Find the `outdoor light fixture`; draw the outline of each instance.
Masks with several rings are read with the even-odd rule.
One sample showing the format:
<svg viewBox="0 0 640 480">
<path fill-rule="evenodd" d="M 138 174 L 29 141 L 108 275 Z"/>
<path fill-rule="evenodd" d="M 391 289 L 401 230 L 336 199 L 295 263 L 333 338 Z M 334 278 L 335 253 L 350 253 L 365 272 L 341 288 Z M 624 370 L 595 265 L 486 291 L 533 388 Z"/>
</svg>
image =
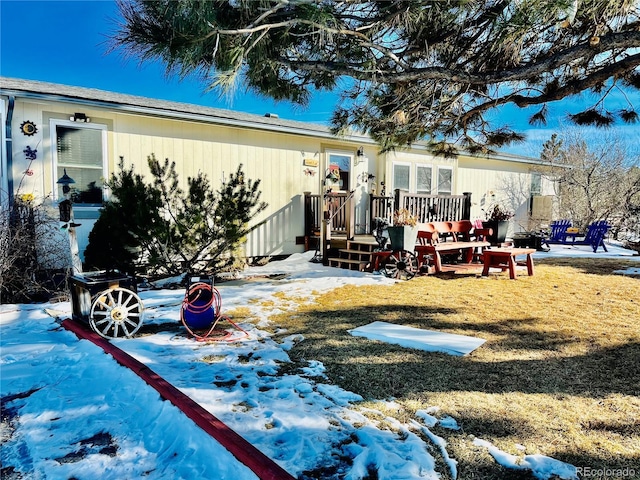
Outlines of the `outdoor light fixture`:
<svg viewBox="0 0 640 480">
<path fill-rule="evenodd" d="M 70 191 L 70 184 L 75 184 L 75 182 L 72 178 L 67 175 L 66 168 L 63 171 L 64 173 L 62 177 L 56 182 L 57 184 L 62 185 L 62 191 L 65 195 L 69 193 Z"/>
<path fill-rule="evenodd" d="M 72 227 L 76 227 L 81 225 L 74 222 L 72 212 L 72 202 L 69 198 L 70 189 L 70 185 L 76 183 L 66 172 L 66 167 L 63 171 L 63 175 L 56 183 L 62 186 L 62 192 L 65 197 L 59 204 L 60 221 L 65 222 L 67 224 L 61 228 Z"/>
<path fill-rule="evenodd" d="M 86 123 L 90 122 L 91 118 L 87 117 L 85 113 L 74 113 L 70 118 L 71 121 L 76 122 L 82 122 Z"/>
<path fill-rule="evenodd" d="M 361 146 L 357 149 L 355 161 L 355 165 L 357 165 L 363 162 L 366 158 L 364 155 L 364 148 Z"/>
<path fill-rule="evenodd" d="M 69 197 L 70 189 L 70 184 L 76 183 L 72 178 L 68 176 L 65 169 L 63 169 L 63 175 L 56 183 L 62 186 L 62 191 L 65 197 L 59 204 L 60 221 L 65 222 L 60 228 L 68 230 L 71 264 L 71 270 L 74 275 L 82 274 L 82 263 L 79 254 L 76 228 L 82 225 L 74 222 L 74 218 L 72 201 Z"/>
</svg>

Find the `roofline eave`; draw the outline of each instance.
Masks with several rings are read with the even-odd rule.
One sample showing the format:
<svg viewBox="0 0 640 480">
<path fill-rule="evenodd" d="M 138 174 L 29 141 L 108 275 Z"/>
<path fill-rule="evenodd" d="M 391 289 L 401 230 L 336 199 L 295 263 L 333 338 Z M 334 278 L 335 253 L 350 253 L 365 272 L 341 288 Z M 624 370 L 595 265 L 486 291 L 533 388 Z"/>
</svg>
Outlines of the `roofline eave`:
<svg viewBox="0 0 640 480">
<path fill-rule="evenodd" d="M 202 123 L 236 127 L 257 129 L 265 131 L 297 135 L 319 137 L 328 139 L 364 143 L 375 145 L 374 141 L 366 135 L 354 133 L 343 137 L 338 137 L 329 131 L 317 130 L 284 125 L 276 125 L 248 120 L 243 120 L 221 117 L 210 114 L 193 113 L 155 107 L 148 107 L 101 100 L 94 100 L 83 98 L 13 89 L 0 88 L 0 95 L 20 97 L 55 102 L 60 102 L 93 107 L 111 109 L 132 114 L 140 114 L 169 119 L 187 120 Z"/>
</svg>

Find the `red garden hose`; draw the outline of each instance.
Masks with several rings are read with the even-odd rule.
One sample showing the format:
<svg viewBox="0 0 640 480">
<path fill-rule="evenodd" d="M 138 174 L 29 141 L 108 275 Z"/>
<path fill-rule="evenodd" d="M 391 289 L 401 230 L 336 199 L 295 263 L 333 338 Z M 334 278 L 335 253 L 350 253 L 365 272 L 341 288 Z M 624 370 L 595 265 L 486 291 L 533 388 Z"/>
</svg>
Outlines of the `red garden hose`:
<svg viewBox="0 0 640 480">
<path fill-rule="evenodd" d="M 205 341 L 209 340 L 218 341 L 234 341 L 248 336 L 248 333 L 227 317 L 220 314 L 221 310 L 222 300 L 219 291 L 210 284 L 205 282 L 194 282 L 186 290 L 180 313 L 180 317 L 183 324 L 189 333 L 198 341 Z M 244 333 L 241 337 L 237 337 L 230 339 L 233 333 L 225 330 L 215 330 L 220 319 L 226 320 L 238 330 Z"/>
</svg>

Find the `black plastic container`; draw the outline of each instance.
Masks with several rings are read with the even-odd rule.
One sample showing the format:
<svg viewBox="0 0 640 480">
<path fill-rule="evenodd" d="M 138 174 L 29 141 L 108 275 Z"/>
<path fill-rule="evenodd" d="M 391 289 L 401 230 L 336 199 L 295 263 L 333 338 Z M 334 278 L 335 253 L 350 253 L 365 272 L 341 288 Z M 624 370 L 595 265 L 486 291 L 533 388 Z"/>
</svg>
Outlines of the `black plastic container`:
<svg viewBox="0 0 640 480">
<path fill-rule="evenodd" d="M 135 278 L 121 273 L 117 271 L 97 271 L 71 276 L 69 280 L 69 285 L 71 293 L 72 313 L 72 319 L 82 321 L 88 323 L 91 312 L 92 301 L 95 295 L 110 288 L 122 287 L 137 293 Z"/>
</svg>

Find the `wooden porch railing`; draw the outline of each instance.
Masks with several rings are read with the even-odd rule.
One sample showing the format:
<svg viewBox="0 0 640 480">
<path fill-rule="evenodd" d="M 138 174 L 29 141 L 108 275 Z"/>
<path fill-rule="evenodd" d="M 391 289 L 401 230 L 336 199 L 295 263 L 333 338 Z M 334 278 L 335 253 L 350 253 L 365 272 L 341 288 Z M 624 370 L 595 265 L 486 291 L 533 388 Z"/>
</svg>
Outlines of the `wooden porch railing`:
<svg viewBox="0 0 640 480">
<path fill-rule="evenodd" d="M 447 221 L 470 220 L 471 206 L 471 192 L 466 192 L 461 195 L 444 195 L 414 194 L 399 190 L 395 190 L 394 209 L 405 208 L 418 218 L 418 222 L 425 223 L 436 221 Z"/>
<path fill-rule="evenodd" d="M 466 192 L 462 195 L 446 195 L 412 194 L 400 190 L 396 190 L 394 197 L 371 195 L 370 199 L 367 226 L 367 233 L 372 233 L 375 218 L 385 218 L 391 225 L 393 217 L 393 213 L 396 209 L 405 208 L 417 217 L 419 222 L 424 223 L 435 221 L 453 221 L 465 219 L 470 220 L 471 204 L 471 193 Z M 342 192 L 332 192 L 324 195 L 324 209 L 321 195 L 305 192 L 304 200 L 305 206 L 305 237 L 318 237 L 322 228 L 323 210 L 327 221 L 328 239 L 332 233 L 344 234 L 349 238 L 353 238 L 355 234 L 355 206 L 352 193 Z"/>
<path fill-rule="evenodd" d="M 387 219 L 388 225 L 392 223 L 394 208 L 394 201 L 393 197 L 374 195 L 370 195 L 370 217 L 368 223 L 368 233 L 371 234 L 375 226 L 373 220 L 377 218 Z"/>
<path fill-rule="evenodd" d="M 323 205 L 321 201 L 321 195 L 305 192 L 305 235 L 318 235 L 322 226 L 322 219 L 323 211 L 325 211 L 325 218 L 329 223 L 332 233 L 346 234 L 348 238 L 353 238 L 355 234 L 355 205 L 353 201 L 353 192 L 331 192 L 324 195 L 324 206 L 327 210 L 323 210 Z"/>
</svg>

